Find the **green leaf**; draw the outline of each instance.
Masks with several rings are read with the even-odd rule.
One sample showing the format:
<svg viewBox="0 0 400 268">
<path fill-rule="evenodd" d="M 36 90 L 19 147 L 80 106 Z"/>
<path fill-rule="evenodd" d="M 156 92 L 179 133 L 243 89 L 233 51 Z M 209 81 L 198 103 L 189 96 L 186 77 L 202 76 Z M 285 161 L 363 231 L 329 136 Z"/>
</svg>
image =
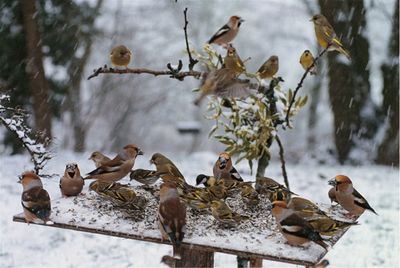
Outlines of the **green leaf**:
<svg viewBox="0 0 400 268">
<path fill-rule="evenodd" d="M 218 128 L 218 124 L 217 124 L 213 126 L 210 131 L 208 135 L 208 138 L 210 138 L 215 132 Z"/>
</svg>

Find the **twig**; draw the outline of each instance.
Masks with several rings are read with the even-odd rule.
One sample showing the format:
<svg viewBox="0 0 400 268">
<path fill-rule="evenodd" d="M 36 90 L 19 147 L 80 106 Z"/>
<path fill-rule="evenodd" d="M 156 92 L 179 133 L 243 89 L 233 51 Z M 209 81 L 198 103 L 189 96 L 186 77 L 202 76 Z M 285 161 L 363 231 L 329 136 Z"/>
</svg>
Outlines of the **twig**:
<svg viewBox="0 0 400 268">
<path fill-rule="evenodd" d="M 176 72 L 169 70 L 153 70 L 145 68 L 134 68 L 120 69 L 108 68 L 105 64 L 105 66 L 94 70 L 92 74 L 87 78 L 89 80 L 99 75 L 100 74 L 125 74 L 129 73 L 134 74 L 140 74 L 144 73 L 149 74 L 156 76 L 163 75 L 168 75 L 172 78 L 175 78 L 179 80 L 183 80 L 185 77 L 190 76 L 194 77 L 198 79 L 201 77 L 202 73 L 201 72 L 190 70 L 192 71 L 181 71 L 176 73 Z"/>
<path fill-rule="evenodd" d="M 293 96 L 291 100 L 287 111 L 285 120 L 288 127 L 290 127 L 289 119 L 290 113 L 290 111 L 295 101 L 296 96 L 304 81 L 310 71 L 317 62 L 322 55 L 326 52 L 331 45 L 332 44 L 328 44 L 328 45 L 314 60 L 314 61 L 313 65 L 309 66 L 306 70 L 296 88 L 294 92 Z"/>
<path fill-rule="evenodd" d="M 288 190 L 290 190 L 289 186 L 289 182 L 286 170 L 284 154 L 284 149 L 280 139 L 278 135 L 275 135 L 275 140 L 276 140 L 279 147 L 279 154 L 281 163 L 281 167 L 284 180 L 285 185 Z"/>
<path fill-rule="evenodd" d="M 187 12 L 188 8 L 186 7 L 184 11 L 184 23 L 185 23 L 183 28 L 184 30 L 185 37 L 186 47 L 188 53 L 189 61 L 189 66 L 188 64 L 189 71 L 192 71 L 194 66 L 198 63 L 198 61 L 197 59 L 193 59 L 190 51 L 188 39 L 187 30 L 187 26 L 189 22 L 188 23 L 187 16 Z"/>
</svg>

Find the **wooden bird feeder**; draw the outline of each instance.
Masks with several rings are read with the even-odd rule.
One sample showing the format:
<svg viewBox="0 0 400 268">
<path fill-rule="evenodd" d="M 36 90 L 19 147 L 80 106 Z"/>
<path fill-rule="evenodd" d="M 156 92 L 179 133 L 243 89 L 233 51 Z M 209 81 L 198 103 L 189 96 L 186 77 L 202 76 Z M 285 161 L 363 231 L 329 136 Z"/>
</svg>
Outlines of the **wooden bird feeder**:
<svg viewBox="0 0 400 268">
<path fill-rule="evenodd" d="M 240 230 L 241 231 L 220 228 L 213 230 L 206 226 L 199 233 L 188 231 L 183 242 L 182 259 L 176 262 L 176 267 L 214 267 L 214 252 L 230 254 L 250 259 L 250 267 L 262 267 L 262 261 L 265 260 L 288 263 L 305 266 L 314 266 L 324 257 L 327 251 L 313 243 L 306 247 L 296 247 L 288 245 L 283 238 L 276 230 L 267 235 L 264 229 L 257 232 L 246 232 L 247 227 Z M 157 201 L 154 197 L 151 205 L 151 209 L 146 212 L 143 220 L 133 221 L 116 210 L 107 208 L 108 214 L 93 207 L 100 202 L 90 198 L 94 193 L 89 192 L 84 196 L 57 199 L 52 201 L 52 212 L 51 219 L 54 224 L 41 226 L 73 230 L 143 241 L 151 243 L 171 244 L 167 241 L 162 241 L 156 222 L 156 213 Z M 327 242 L 332 246 L 343 236 L 348 228 L 339 232 Z M 24 213 L 13 216 L 13 221 L 25 223 Z M 338 208 L 333 208 L 332 212 L 336 213 L 336 217 L 340 213 Z M 191 225 L 187 230 L 195 230 Z"/>
</svg>

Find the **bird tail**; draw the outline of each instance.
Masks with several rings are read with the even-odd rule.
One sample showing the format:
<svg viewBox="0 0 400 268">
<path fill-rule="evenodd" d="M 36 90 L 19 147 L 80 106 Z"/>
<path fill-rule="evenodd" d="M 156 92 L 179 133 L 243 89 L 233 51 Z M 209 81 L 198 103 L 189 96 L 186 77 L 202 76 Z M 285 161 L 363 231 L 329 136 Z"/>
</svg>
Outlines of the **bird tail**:
<svg viewBox="0 0 400 268">
<path fill-rule="evenodd" d="M 180 243 L 174 243 L 173 246 L 173 257 L 176 259 L 181 259 L 182 253 L 182 247 Z"/>
<path fill-rule="evenodd" d="M 330 246 L 321 240 L 316 240 L 318 241 L 313 241 L 316 243 L 321 246 L 326 250 L 328 251 L 329 247 Z"/>
<path fill-rule="evenodd" d="M 344 55 L 350 60 L 351 60 L 351 57 L 349 52 L 341 46 L 337 46 L 337 51 L 338 51 Z"/>
</svg>

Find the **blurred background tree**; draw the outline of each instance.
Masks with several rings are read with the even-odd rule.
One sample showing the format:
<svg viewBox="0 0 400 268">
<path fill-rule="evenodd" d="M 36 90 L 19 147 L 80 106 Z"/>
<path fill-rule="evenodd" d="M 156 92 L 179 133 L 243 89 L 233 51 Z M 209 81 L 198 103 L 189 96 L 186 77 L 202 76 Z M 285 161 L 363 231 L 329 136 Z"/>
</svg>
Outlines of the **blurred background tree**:
<svg viewBox="0 0 400 268">
<path fill-rule="evenodd" d="M 78 151 L 83 149 L 85 134 L 80 118 L 80 84 L 87 61 L 90 56 L 92 43 L 95 36 L 99 35 L 100 31 L 96 28 L 94 23 L 103 1 L 99 0 L 93 5 L 86 1 L 41 0 L 33 1 L 18 1 L 6 0 L 1 2 L 0 13 L 1 22 L 0 29 L 1 48 L 0 63 L 0 79 L 2 91 L 8 91 L 11 97 L 12 105 L 24 107 L 33 113 L 33 119 L 34 129 L 42 134 L 42 141 L 46 138 L 52 138 L 52 119 L 59 118 L 61 113 L 68 110 L 71 114 L 71 124 L 77 136 L 74 149 Z M 12 146 L 14 154 L 21 148 L 15 139 L 11 136 L 6 136 L 5 141 Z"/>
</svg>

